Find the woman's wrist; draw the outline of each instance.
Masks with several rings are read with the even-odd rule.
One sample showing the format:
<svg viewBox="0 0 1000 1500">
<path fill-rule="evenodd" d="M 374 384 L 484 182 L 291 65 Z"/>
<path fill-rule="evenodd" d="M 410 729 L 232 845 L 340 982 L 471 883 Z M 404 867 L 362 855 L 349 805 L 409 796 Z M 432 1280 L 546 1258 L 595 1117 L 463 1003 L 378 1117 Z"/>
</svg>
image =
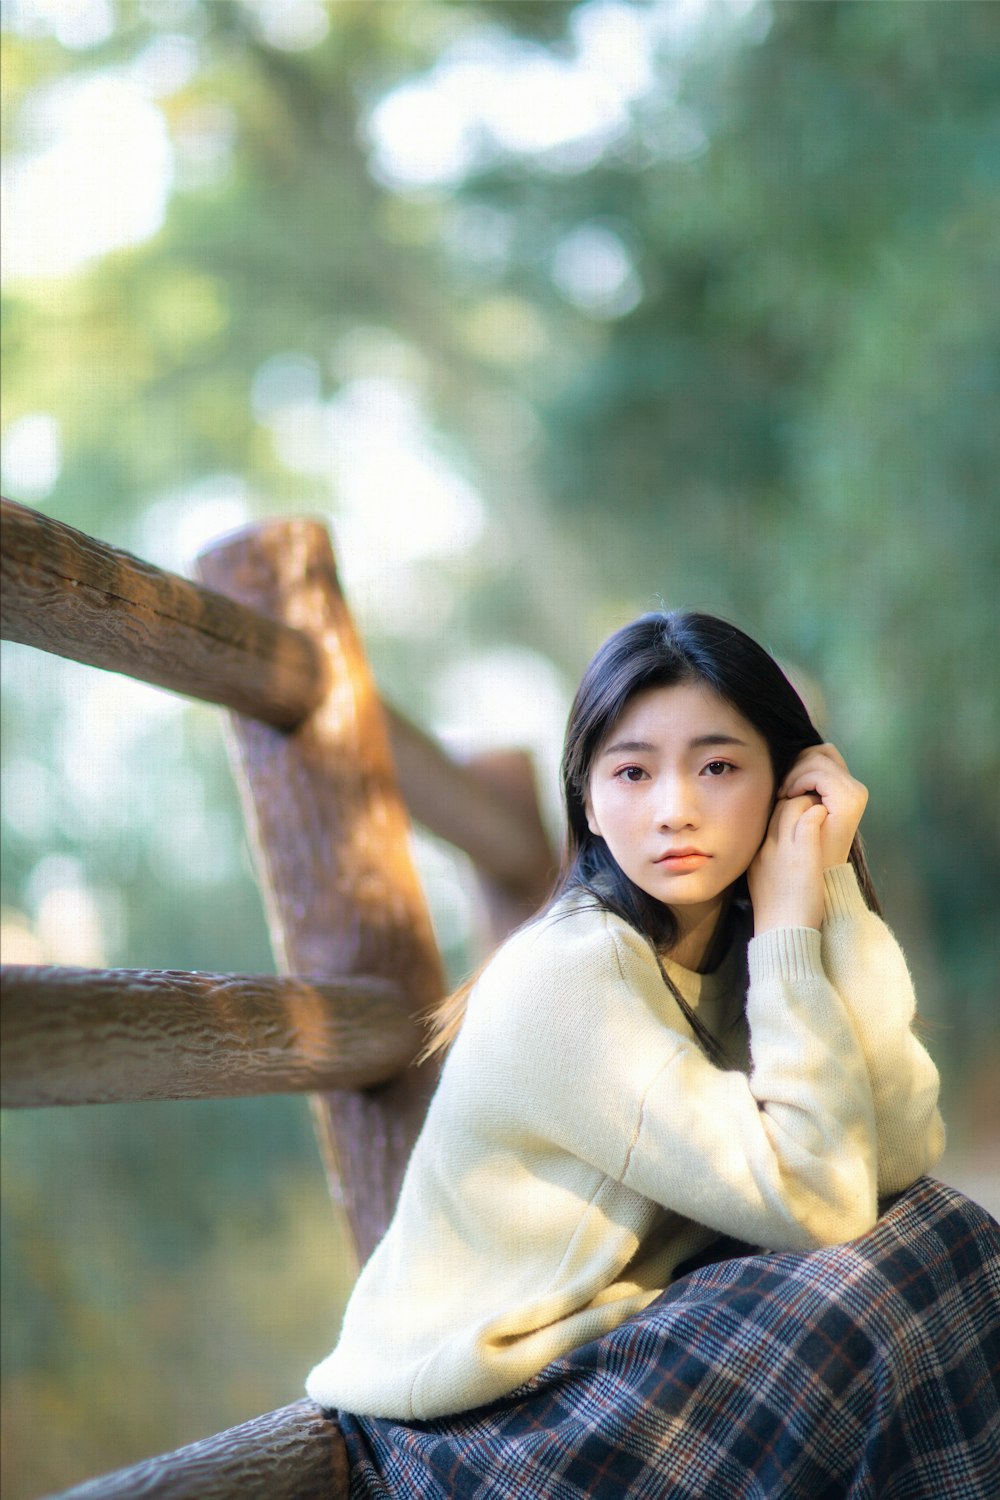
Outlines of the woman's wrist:
<svg viewBox="0 0 1000 1500">
<path fill-rule="evenodd" d="M 764 913 L 759 919 L 755 914 L 754 921 L 754 936 L 761 936 L 768 932 L 791 929 L 812 929 L 818 931 L 822 928 L 822 914 L 793 912 L 785 913 Z"/>
<path fill-rule="evenodd" d="M 755 935 L 768 931 L 787 928 L 821 928 L 824 915 L 824 883 L 822 873 L 817 871 L 815 879 L 778 882 L 776 888 L 757 892 L 757 900 L 753 902 L 754 928 Z"/>
</svg>

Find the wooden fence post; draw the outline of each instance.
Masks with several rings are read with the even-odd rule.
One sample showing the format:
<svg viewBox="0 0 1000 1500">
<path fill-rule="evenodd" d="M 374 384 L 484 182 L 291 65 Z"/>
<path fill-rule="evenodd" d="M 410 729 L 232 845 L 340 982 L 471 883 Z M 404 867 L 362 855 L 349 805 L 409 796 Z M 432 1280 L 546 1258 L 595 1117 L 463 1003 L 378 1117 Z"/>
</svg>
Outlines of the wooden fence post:
<svg viewBox="0 0 1000 1500">
<path fill-rule="evenodd" d="M 444 978 L 427 908 L 409 850 L 409 823 L 393 771 L 384 717 L 371 675 L 339 587 L 329 534 L 320 522 L 300 518 L 263 523 L 222 541 L 198 558 L 199 575 L 211 588 L 301 631 L 315 641 L 327 669 L 327 692 L 297 728 L 287 732 L 236 713 L 230 718 L 234 756 L 277 963 L 285 974 L 380 976 L 400 984 L 409 1013 L 422 1011 L 444 992 Z M 317 1126 L 335 1197 L 343 1203 L 361 1262 L 367 1258 L 391 1218 L 405 1166 L 437 1076 L 426 1065 L 370 1090 L 329 1092 L 315 1097 Z"/>
</svg>

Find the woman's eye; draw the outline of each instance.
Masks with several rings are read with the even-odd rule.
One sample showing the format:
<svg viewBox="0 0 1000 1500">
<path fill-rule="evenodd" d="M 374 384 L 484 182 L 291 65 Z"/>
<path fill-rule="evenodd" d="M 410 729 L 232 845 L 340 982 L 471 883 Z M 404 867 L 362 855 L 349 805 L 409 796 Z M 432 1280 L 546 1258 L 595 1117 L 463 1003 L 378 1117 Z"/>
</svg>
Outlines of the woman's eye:
<svg viewBox="0 0 1000 1500">
<path fill-rule="evenodd" d="M 637 782 L 645 776 L 645 771 L 641 768 L 634 765 L 630 765 L 622 768 L 615 773 L 618 779 L 626 780 L 632 783 Z"/>
<path fill-rule="evenodd" d="M 719 777 L 734 769 L 731 763 L 719 760 L 708 763 L 703 770 L 709 775 L 713 777 Z"/>
</svg>

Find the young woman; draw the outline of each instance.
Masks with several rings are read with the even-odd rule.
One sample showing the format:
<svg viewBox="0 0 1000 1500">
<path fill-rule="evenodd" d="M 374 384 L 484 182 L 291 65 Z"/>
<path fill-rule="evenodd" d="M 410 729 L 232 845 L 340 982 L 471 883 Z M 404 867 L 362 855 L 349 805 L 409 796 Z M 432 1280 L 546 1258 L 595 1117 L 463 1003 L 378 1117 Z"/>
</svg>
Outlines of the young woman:
<svg viewBox="0 0 1000 1500">
<path fill-rule="evenodd" d="M 823 744 L 797 694 L 770 656 L 737 628 L 704 614 L 652 614 L 615 633 L 587 668 L 570 715 L 563 766 L 569 845 L 555 896 L 438 1015 L 432 1051 L 448 1049 L 440 1082 L 406 1176 L 394 1220 L 356 1285 L 336 1349 L 311 1374 L 306 1389 L 324 1408 L 341 1410 L 357 1496 L 799 1494 L 795 1488 L 760 1487 L 763 1458 L 739 1480 L 727 1439 L 710 1439 L 722 1487 L 713 1491 L 703 1432 L 686 1489 L 681 1435 L 705 1384 L 678 1373 L 697 1342 L 677 1325 L 679 1290 L 704 1285 L 707 1271 L 776 1264 L 750 1247 L 804 1262 L 873 1230 L 879 1197 L 908 1188 L 939 1159 L 943 1144 L 936 1068 L 911 1031 L 915 1005 L 905 960 L 878 912 L 856 831 L 868 796 L 833 745 Z M 748 1397 L 745 1381 L 731 1411 L 709 1404 L 731 1434 Z M 732 1308 L 699 1327 L 710 1342 L 734 1326 Z M 810 1327 L 830 1365 L 836 1341 Z M 801 1369 L 778 1401 L 793 1400 Z"/>
</svg>

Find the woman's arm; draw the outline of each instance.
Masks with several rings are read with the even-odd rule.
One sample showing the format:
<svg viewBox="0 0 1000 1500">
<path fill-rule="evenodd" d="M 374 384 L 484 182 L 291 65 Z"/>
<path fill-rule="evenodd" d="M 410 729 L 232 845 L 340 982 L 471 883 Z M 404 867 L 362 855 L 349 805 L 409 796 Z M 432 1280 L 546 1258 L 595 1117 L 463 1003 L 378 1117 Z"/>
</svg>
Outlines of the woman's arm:
<svg viewBox="0 0 1000 1500">
<path fill-rule="evenodd" d="M 824 970 L 848 1009 L 868 1067 L 871 1083 L 878 1140 L 878 1189 L 880 1196 L 900 1190 L 937 1164 L 944 1147 L 944 1127 L 937 1107 L 939 1079 L 935 1065 L 912 1031 L 916 1000 L 904 956 L 886 924 L 866 907 L 852 866 L 845 864 L 826 871 L 822 955 Z"/>
<path fill-rule="evenodd" d="M 751 1073 L 720 1069 L 706 1057 L 666 988 L 646 941 L 626 924 L 604 912 L 584 909 L 515 944 L 483 975 L 444 1079 L 472 1132 L 489 1140 L 491 1158 L 537 1161 L 531 1177 L 568 1188 L 569 1163 L 575 1158 L 659 1205 L 726 1234 L 773 1249 L 805 1249 L 847 1240 L 870 1229 L 876 1214 L 875 1135 L 869 1075 L 846 1009 L 822 969 L 819 930 L 802 927 L 772 930 L 752 940 L 748 954 L 751 980 L 747 1003 L 753 1061 Z M 592 1194 L 594 1180 L 582 1171 L 572 1192 Z"/>
<path fill-rule="evenodd" d="M 824 970 L 848 1009 L 870 1074 L 878 1140 L 878 1185 L 880 1196 L 907 1186 L 941 1157 L 945 1133 L 937 1107 L 939 1080 L 933 1062 L 911 1032 L 916 1002 L 904 957 L 887 926 L 866 905 L 847 857 L 869 794 L 851 774 L 835 746 L 825 744 L 809 748 L 799 757 L 778 791 L 779 798 L 792 799 L 805 795 L 816 798 L 826 811 L 820 833 L 823 866 L 822 955 Z"/>
<path fill-rule="evenodd" d="M 874 1116 L 868 1072 L 845 1007 L 822 970 L 819 932 L 810 927 L 772 929 L 750 941 L 748 953 L 750 979 L 747 1007 L 752 1063 L 750 1074 L 716 1068 L 693 1041 L 679 1037 L 642 1097 L 634 1138 L 620 1180 L 658 1202 L 710 1227 L 771 1249 L 801 1249 L 848 1240 L 870 1228 L 876 1217 L 876 1154 Z M 633 944 L 619 932 L 622 949 Z"/>
</svg>

